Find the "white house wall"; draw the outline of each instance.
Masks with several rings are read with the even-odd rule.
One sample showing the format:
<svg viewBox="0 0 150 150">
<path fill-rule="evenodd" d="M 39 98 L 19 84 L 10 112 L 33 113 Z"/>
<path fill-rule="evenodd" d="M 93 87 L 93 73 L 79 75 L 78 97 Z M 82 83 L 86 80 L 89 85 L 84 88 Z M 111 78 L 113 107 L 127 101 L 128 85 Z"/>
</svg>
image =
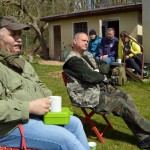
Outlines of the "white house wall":
<svg viewBox="0 0 150 150">
<path fill-rule="evenodd" d="M 143 10 L 142 16 L 143 32 L 143 37 L 144 53 L 145 63 L 150 63 L 150 39 L 149 41 L 150 37 L 150 0 L 142 0 L 142 8 L 143 6 L 142 10 Z"/>
</svg>

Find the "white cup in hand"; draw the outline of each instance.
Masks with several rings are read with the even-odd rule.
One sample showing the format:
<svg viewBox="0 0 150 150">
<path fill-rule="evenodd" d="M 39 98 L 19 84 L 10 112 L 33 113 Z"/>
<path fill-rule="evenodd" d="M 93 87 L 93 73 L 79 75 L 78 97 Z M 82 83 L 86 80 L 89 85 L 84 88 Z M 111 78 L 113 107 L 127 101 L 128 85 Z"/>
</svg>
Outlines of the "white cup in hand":
<svg viewBox="0 0 150 150">
<path fill-rule="evenodd" d="M 62 102 L 62 97 L 60 96 L 49 96 L 51 105 L 50 107 L 50 111 L 53 112 L 61 112 Z"/>
</svg>

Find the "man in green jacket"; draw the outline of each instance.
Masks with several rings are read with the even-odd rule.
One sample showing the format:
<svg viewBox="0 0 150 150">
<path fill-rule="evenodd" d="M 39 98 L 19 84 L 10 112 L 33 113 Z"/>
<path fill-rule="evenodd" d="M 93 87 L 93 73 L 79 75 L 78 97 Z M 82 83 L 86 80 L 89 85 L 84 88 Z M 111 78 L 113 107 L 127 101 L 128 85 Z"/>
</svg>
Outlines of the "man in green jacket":
<svg viewBox="0 0 150 150">
<path fill-rule="evenodd" d="M 63 126 L 49 125 L 45 125 L 40 118 L 49 111 L 50 103 L 49 97 L 52 93 L 39 79 L 31 64 L 20 57 L 21 51 L 22 42 L 21 35 L 21 30 L 24 29 L 26 30 L 30 28 L 28 26 L 17 21 L 14 17 L 2 16 L 0 18 L 0 146 L 15 147 L 20 148 L 21 144 L 21 135 L 18 127 L 21 123 L 23 126 L 27 148 L 31 148 L 45 150 L 51 149 L 60 150 L 89 150 L 89 148 L 82 124 L 77 117 L 71 116 L 69 124 Z"/>
<path fill-rule="evenodd" d="M 109 66 L 105 62 L 99 61 L 94 58 L 92 54 L 86 51 L 88 44 L 88 36 L 84 33 L 77 33 L 74 38 L 73 43 L 73 49 L 67 57 L 63 66 L 64 72 L 66 73 L 68 82 L 67 87 L 68 93 L 72 102 L 76 105 L 80 107 L 86 107 L 93 108 L 97 113 L 102 114 L 112 114 L 116 116 L 120 116 L 122 118 L 138 140 L 141 148 L 150 148 L 150 121 L 146 120 L 144 117 L 139 114 L 137 110 L 133 100 L 130 95 L 126 93 L 112 87 L 107 80 L 106 75 L 109 71 Z"/>
</svg>

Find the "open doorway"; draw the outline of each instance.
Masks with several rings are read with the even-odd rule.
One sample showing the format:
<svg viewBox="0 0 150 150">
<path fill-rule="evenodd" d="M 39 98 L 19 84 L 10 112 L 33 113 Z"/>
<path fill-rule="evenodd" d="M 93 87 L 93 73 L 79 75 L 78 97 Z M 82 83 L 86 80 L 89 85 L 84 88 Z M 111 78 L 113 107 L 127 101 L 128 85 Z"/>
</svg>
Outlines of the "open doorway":
<svg viewBox="0 0 150 150">
<path fill-rule="evenodd" d="M 106 32 L 108 28 L 114 28 L 115 32 L 115 35 L 118 39 L 119 37 L 119 20 L 113 19 L 115 20 L 112 19 L 110 20 L 102 20 L 101 23 L 101 27 L 102 37 L 104 37 Z"/>
</svg>

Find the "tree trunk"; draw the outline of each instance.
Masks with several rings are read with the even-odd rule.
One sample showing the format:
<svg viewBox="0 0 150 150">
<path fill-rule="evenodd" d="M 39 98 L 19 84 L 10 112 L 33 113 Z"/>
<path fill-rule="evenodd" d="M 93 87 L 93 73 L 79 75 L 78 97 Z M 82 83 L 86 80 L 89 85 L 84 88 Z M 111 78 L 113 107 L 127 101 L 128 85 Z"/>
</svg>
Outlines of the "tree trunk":
<svg viewBox="0 0 150 150">
<path fill-rule="evenodd" d="M 44 39 L 42 35 L 38 35 L 38 39 L 40 43 L 40 46 L 42 50 L 43 55 L 43 59 L 47 60 L 51 58 L 49 56 L 49 52 L 48 48 L 45 43 Z"/>
</svg>

